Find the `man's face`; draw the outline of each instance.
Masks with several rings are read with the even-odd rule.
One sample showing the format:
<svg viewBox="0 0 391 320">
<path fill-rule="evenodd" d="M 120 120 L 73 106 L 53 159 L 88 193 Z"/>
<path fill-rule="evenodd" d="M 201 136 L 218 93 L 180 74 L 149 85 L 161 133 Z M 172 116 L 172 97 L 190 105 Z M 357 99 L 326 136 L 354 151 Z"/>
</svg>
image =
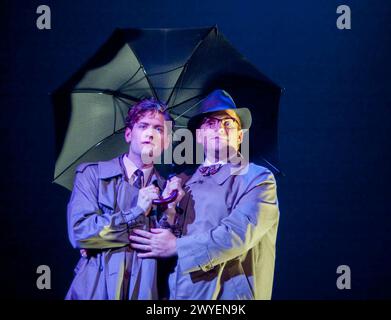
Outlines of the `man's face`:
<svg viewBox="0 0 391 320">
<path fill-rule="evenodd" d="M 226 154 L 228 150 L 236 152 L 238 150 L 243 138 L 243 133 L 240 127 L 240 119 L 233 110 L 227 110 L 213 113 L 204 118 L 199 128 L 196 133 L 197 142 L 203 144 L 205 153 L 210 152 L 222 152 Z"/>
<path fill-rule="evenodd" d="M 145 164 L 149 164 L 153 162 L 154 158 L 159 157 L 163 151 L 168 148 L 170 141 L 168 131 L 168 127 L 165 127 L 166 123 L 163 115 L 159 112 L 147 112 L 135 123 L 132 129 L 126 127 L 125 134 L 125 139 L 129 146 L 129 152 L 141 158 Z"/>
</svg>

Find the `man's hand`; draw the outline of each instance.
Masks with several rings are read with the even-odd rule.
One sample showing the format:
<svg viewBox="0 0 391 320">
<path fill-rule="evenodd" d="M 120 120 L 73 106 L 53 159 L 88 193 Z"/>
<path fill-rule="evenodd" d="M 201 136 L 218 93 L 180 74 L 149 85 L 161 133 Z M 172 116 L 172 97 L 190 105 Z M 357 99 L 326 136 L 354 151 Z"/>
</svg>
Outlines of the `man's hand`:
<svg viewBox="0 0 391 320">
<path fill-rule="evenodd" d="M 144 212 L 146 216 L 148 215 L 150 210 L 152 206 L 152 201 L 159 198 L 159 188 L 153 185 L 150 185 L 150 186 L 143 188 L 142 187 L 139 191 L 137 202 L 137 206 L 139 206 Z"/>
<path fill-rule="evenodd" d="M 144 253 L 138 253 L 138 257 L 143 258 L 157 258 L 170 257 L 176 255 L 176 237 L 172 234 L 170 230 L 166 229 L 158 229 L 154 228 L 149 232 L 137 229 L 133 230 L 133 234 L 129 236 L 130 244 L 131 248 L 144 251 Z"/>
<path fill-rule="evenodd" d="M 168 208 L 175 208 L 175 207 L 181 200 L 184 197 L 185 193 L 182 187 L 182 179 L 176 176 L 171 178 L 171 179 L 167 181 L 166 186 L 162 194 L 163 199 L 164 198 L 168 197 L 171 193 L 172 191 L 176 190 L 178 191 L 178 195 L 176 199 L 172 202 L 168 204 Z"/>
</svg>

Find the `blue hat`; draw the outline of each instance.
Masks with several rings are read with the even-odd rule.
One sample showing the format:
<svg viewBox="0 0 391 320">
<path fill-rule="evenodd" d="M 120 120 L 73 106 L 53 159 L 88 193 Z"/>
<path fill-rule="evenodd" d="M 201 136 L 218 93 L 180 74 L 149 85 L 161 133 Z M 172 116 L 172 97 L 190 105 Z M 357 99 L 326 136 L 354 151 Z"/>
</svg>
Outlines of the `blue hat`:
<svg viewBox="0 0 391 320">
<path fill-rule="evenodd" d="M 246 129 L 250 128 L 252 120 L 251 113 L 248 108 L 237 108 L 231 96 L 224 90 L 219 89 L 215 90 L 206 97 L 198 102 L 194 107 L 198 111 L 196 116 L 191 117 L 187 126 L 191 129 L 196 129 L 196 127 L 202 119 L 210 113 L 227 110 L 232 110 L 236 113 L 240 120 L 242 129 Z"/>
</svg>

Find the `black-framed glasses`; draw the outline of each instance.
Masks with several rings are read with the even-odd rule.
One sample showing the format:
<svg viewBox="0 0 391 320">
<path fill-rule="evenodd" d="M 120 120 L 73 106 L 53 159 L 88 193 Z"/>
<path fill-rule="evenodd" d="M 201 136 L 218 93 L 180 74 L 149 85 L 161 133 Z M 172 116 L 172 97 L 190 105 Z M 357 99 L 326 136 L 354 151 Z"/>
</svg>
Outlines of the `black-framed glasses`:
<svg viewBox="0 0 391 320">
<path fill-rule="evenodd" d="M 240 124 L 237 120 L 237 119 L 229 117 L 223 118 L 221 119 L 213 117 L 207 117 L 202 121 L 201 125 L 202 125 L 209 128 L 215 128 L 216 126 L 220 126 L 220 123 L 222 123 L 224 128 L 229 129 L 235 129 L 239 127 L 241 125 Z"/>
</svg>

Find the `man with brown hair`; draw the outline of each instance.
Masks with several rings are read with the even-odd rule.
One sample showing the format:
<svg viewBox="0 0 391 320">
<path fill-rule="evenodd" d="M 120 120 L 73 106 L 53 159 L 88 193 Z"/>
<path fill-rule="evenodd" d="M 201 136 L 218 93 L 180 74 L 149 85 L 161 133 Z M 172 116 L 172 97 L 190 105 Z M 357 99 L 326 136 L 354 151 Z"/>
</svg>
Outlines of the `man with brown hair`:
<svg viewBox="0 0 391 320">
<path fill-rule="evenodd" d="M 83 254 L 75 270 L 75 276 L 65 299 L 126 299 L 157 299 L 157 263 L 155 259 L 141 260 L 129 245 L 129 235 L 134 228 L 146 229 L 155 222 L 150 215 L 153 200 L 159 198 L 159 189 L 163 190 L 165 182 L 154 167 L 153 160 L 161 155 L 164 149 L 168 148 L 170 141 L 166 126 L 167 122 L 172 120 L 163 104 L 152 98 L 142 100 L 131 108 L 126 119 L 125 139 L 129 146 L 129 152 L 108 161 L 81 164 L 77 167 L 73 191 L 68 206 L 68 229 L 70 241 L 75 248 L 80 248 Z M 177 199 L 166 212 L 168 222 L 172 222 L 176 204 L 183 196 L 179 178 L 173 178 L 168 181 L 163 193 L 163 197 L 175 189 L 179 191 Z M 156 180 L 159 188 L 154 185 Z"/>
</svg>

